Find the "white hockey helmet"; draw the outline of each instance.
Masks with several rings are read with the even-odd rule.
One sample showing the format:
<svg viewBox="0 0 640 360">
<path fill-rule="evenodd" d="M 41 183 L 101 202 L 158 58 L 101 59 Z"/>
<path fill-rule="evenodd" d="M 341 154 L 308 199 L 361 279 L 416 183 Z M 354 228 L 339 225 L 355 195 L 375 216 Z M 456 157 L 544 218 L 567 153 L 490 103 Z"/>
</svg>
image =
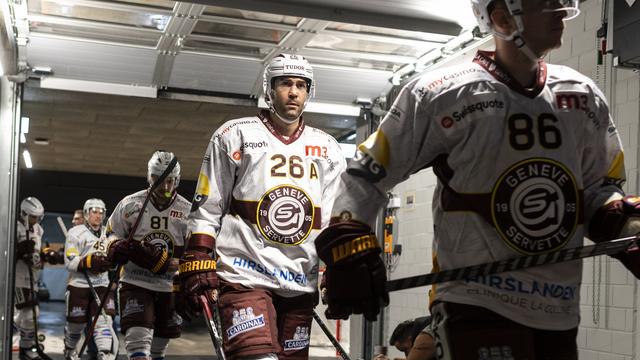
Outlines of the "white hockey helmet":
<svg viewBox="0 0 640 360">
<path fill-rule="evenodd" d="M 307 91 L 308 95 L 303 106 L 303 112 L 310 99 L 314 96 L 315 90 L 315 84 L 313 70 L 308 61 L 302 55 L 283 54 L 279 54 L 270 61 L 266 66 L 263 75 L 263 90 L 265 97 L 265 101 L 268 105 L 271 111 L 276 112 L 271 98 L 274 84 L 274 79 L 278 77 L 299 77 L 307 80 Z"/>
<path fill-rule="evenodd" d="M 83 213 L 85 220 L 88 220 L 89 213 L 92 209 L 96 208 L 101 209 L 106 213 L 106 206 L 104 202 L 100 199 L 96 198 L 91 198 L 87 200 L 86 200 L 83 207 Z"/>
<path fill-rule="evenodd" d="M 472 9 L 478 23 L 480 31 L 484 33 L 491 33 L 507 41 L 514 41 L 517 46 L 529 57 L 533 56 L 537 58 L 526 45 L 521 35 L 524 30 L 524 26 L 521 17 L 524 11 L 523 4 L 530 2 L 534 4 L 542 12 L 549 12 L 566 11 L 567 14 L 564 20 L 569 20 L 578 16 L 580 12 L 578 5 L 580 0 L 503 0 L 509 12 L 514 18 L 517 28 L 512 34 L 504 34 L 494 31 L 491 25 L 491 21 L 489 11 L 489 5 L 498 0 L 471 0 Z"/>
<path fill-rule="evenodd" d="M 151 177 L 153 175 L 157 177 L 161 176 L 175 156 L 174 153 L 162 150 L 157 150 L 151 157 L 148 163 L 148 174 L 147 178 L 150 185 L 154 182 Z M 175 166 L 167 177 L 168 178 L 175 178 L 176 182 L 175 187 L 177 188 L 180 178 L 180 165 L 178 161 Z"/>
<path fill-rule="evenodd" d="M 42 219 L 44 215 L 44 208 L 41 202 L 35 197 L 28 197 L 23 199 L 20 206 L 21 213 L 21 217 L 24 224 L 28 224 L 28 216 L 33 216 L 37 217 L 38 224 Z"/>
</svg>

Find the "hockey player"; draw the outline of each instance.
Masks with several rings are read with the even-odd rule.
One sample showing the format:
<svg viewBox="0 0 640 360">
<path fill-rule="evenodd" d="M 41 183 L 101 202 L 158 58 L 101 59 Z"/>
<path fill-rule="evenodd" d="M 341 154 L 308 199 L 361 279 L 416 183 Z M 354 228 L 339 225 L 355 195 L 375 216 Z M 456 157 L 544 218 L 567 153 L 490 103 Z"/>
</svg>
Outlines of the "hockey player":
<svg viewBox="0 0 640 360">
<path fill-rule="evenodd" d="M 105 236 L 103 223 L 106 213 L 106 207 L 102 199 L 92 198 L 86 201 L 83 208 L 84 223 L 73 227 L 68 232 L 65 244 L 65 265 L 69 273 L 68 284 L 66 294 L 66 317 L 64 346 L 64 356 L 66 360 L 75 360 L 79 359 L 76 351 L 77 345 L 86 327 L 97 313 L 98 304 L 94 298 L 90 287 L 93 286 L 101 300 L 108 290 L 108 271 L 113 265 L 107 258 L 101 241 Z M 115 358 L 117 342 L 113 341 L 116 336 L 113 327 L 112 318 L 115 314 L 115 305 L 113 294 L 109 294 L 104 308 L 106 315 L 99 316 L 92 335 L 97 348 L 97 360 Z"/>
<path fill-rule="evenodd" d="M 150 194 L 151 200 L 142 214 L 140 210 L 149 190 L 143 190 L 127 196 L 118 203 L 108 222 L 108 256 L 115 262 L 126 263 L 119 289 L 119 300 L 122 332 L 125 336 L 125 346 L 129 359 L 141 360 L 152 359 L 163 359 L 170 339 L 180 337 L 182 320 L 175 310 L 175 303 L 173 293 L 173 280 L 178 268 L 178 259 L 183 250 L 187 227 L 187 218 L 191 204 L 176 192 L 180 179 L 180 166 L 178 162 L 164 182 Z M 170 152 L 160 150 L 154 153 L 148 163 L 147 181 L 152 185 L 164 172 L 175 155 Z M 139 225 L 133 234 L 132 241 L 126 241 L 138 216 L 142 217 Z"/>
<path fill-rule="evenodd" d="M 359 147 L 355 158 L 344 175 L 332 214 L 332 224 L 315 240 L 319 255 L 326 263 L 328 316 L 343 319 L 354 313 L 363 313 L 368 318 L 375 318 L 380 305 L 389 302 L 385 287 L 385 269 L 379 258 L 380 248 L 371 230 L 379 207 L 386 202 L 386 191 L 419 170 L 431 166 L 438 179 L 433 202 L 434 229 L 433 272 L 532 254 L 542 254 L 582 245 L 584 234 L 598 242 L 640 232 L 638 198 L 625 198 L 620 186 L 625 180 L 623 155 L 620 140 L 605 98 L 592 80 L 569 68 L 545 63 L 541 58 L 561 44 L 564 22 L 578 15 L 578 0 L 537 1 L 471 0 L 482 30 L 494 32 L 496 52 L 478 52 L 473 62 L 425 74 L 407 83 L 375 133 Z M 440 284 L 432 288 L 431 303 L 434 336 L 439 359 L 471 359 L 490 353 L 492 357 L 523 359 L 577 359 L 576 335 L 579 322 L 579 301 L 582 261 L 568 262 Z M 636 276 L 640 276 L 640 258 L 626 251 L 616 255 Z"/>
<path fill-rule="evenodd" d="M 425 330 L 431 323 L 431 316 L 425 316 L 409 320 L 407 320 L 397 325 L 392 334 L 389 340 L 389 344 L 394 346 L 397 350 L 402 352 L 406 355 L 406 360 L 428 360 L 435 359 L 435 350 L 432 336 L 428 334 Z M 374 356 L 374 360 L 389 360 L 386 353 L 386 347 L 383 352 Z"/>
<path fill-rule="evenodd" d="M 19 349 L 19 358 L 22 360 L 39 358 L 34 350 L 36 333 L 33 314 L 38 312 L 37 298 L 35 293 L 40 270 L 44 266 L 41 252 L 43 231 L 40 222 L 44 215 L 44 208 L 41 202 L 35 197 L 28 197 L 22 200 L 20 207 L 20 214 L 16 230 L 17 239 L 16 248 L 14 322 L 20 334 Z"/>
<path fill-rule="evenodd" d="M 74 211 L 74 214 L 72 219 L 72 223 L 74 226 L 79 225 L 84 223 L 84 213 L 83 209 L 78 209 Z"/>
<path fill-rule="evenodd" d="M 72 221 L 73 227 L 84 223 L 84 213 L 83 209 L 76 209 L 73 214 Z M 87 354 L 90 360 L 96 360 L 98 351 L 93 338 L 91 338 L 88 345 L 87 350 Z M 86 332 L 88 331 L 88 328 L 85 328 L 85 336 L 87 336 Z"/>
<path fill-rule="evenodd" d="M 214 290 L 218 289 L 225 352 L 230 359 L 246 358 L 257 359 L 307 359 L 313 308 L 317 303 L 318 260 L 313 243 L 319 229 L 326 224 L 340 174 L 346 165 L 337 141 L 320 130 L 307 126 L 301 115 L 313 92 L 315 85 L 312 68 L 302 56 L 282 54 L 269 61 L 264 72 L 264 91 L 269 110 L 262 111 L 256 116 L 231 120 L 214 132 L 205 155 L 190 216 L 189 230 L 191 234 L 179 268 L 182 286 L 191 310 L 199 311 L 198 295 L 205 294 L 211 302 L 215 302 Z"/>
</svg>

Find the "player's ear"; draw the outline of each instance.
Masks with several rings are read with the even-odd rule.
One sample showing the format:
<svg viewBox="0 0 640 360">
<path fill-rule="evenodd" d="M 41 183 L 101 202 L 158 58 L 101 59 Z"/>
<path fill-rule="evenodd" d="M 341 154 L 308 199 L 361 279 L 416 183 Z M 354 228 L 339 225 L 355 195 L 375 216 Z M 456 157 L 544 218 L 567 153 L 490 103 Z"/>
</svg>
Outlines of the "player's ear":
<svg viewBox="0 0 640 360">
<path fill-rule="evenodd" d="M 491 24 L 495 31 L 505 34 L 510 34 L 515 28 L 515 26 L 513 18 L 505 6 L 496 6 L 490 13 Z"/>
</svg>

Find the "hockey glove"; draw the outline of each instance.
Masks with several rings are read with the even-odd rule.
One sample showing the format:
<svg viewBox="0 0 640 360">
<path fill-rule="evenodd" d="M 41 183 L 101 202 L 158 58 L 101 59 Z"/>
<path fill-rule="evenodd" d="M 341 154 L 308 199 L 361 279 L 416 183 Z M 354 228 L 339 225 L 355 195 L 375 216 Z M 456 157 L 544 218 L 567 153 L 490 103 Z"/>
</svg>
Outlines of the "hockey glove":
<svg viewBox="0 0 640 360">
<path fill-rule="evenodd" d="M 595 242 L 603 242 L 613 240 L 617 238 L 627 237 L 640 234 L 640 197 L 627 196 L 622 199 L 613 201 L 602 207 L 594 214 L 590 223 L 589 230 L 589 238 Z M 610 256 L 619 260 L 635 277 L 640 279 L 640 249 L 637 245 L 624 251 Z"/>
<path fill-rule="evenodd" d="M 199 313 L 201 308 L 199 300 L 199 295 L 205 295 L 212 304 L 217 301 L 214 291 L 218 288 L 218 282 L 216 270 L 216 262 L 206 253 L 194 250 L 186 250 L 181 259 L 180 258 L 179 275 L 183 294 L 186 298 L 187 305 L 192 313 Z"/>
<path fill-rule="evenodd" d="M 386 269 L 380 257 L 381 250 L 375 236 L 368 225 L 350 220 L 333 223 L 323 230 L 315 240 L 316 249 L 319 256 L 326 264 L 326 270 L 324 275 L 326 283 L 326 299 L 328 307 L 325 313 L 328 319 L 346 319 L 352 314 L 363 314 L 365 318 L 371 321 L 375 321 L 381 305 L 388 305 L 389 297 L 386 288 Z"/>
<path fill-rule="evenodd" d="M 30 239 L 28 240 L 24 240 L 17 243 L 16 248 L 16 257 L 30 263 L 32 262 L 33 253 L 35 252 L 35 242 Z"/>
<path fill-rule="evenodd" d="M 118 239 L 109 243 L 107 252 L 109 261 L 116 263 L 125 263 L 129 261 L 156 274 L 161 274 L 166 272 L 170 264 L 168 251 L 164 248 L 160 246 L 156 246 L 147 242 L 135 240 L 122 240 Z"/>
<path fill-rule="evenodd" d="M 82 272 L 89 271 L 95 273 L 99 273 L 107 271 L 113 267 L 113 263 L 110 262 L 105 255 L 93 253 L 83 257 L 78 264 L 78 271 Z"/>
<path fill-rule="evenodd" d="M 64 260 L 63 251 L 56 251 L 48 247 L 44 247 L 41 252 L 41 256 L 44 262 L 46 262 L 52 265 L 60 264 L 64 264 Z"/>
</svg>

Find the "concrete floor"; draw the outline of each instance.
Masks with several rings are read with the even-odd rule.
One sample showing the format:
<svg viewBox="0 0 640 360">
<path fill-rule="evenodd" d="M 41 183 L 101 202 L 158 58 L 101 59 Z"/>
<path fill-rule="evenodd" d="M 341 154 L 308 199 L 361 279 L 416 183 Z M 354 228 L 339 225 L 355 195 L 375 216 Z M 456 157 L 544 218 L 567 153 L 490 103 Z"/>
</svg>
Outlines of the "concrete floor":
<svg viewBox="0 0 640 360">
<path fill-rule="evenodd" d="M 172 340 L 169 345 L 166 359 L 191 359 L 195 360 L 216 359 L 208 331 L 202 320 L 197 320 L 184 326 L 181 338 Z M 40 333 L 46 336 L 44 343 L 46 354 L 56 360 L 63 359 L 62 354 L 64 346 L 63 342 L 64 326 L 64 302 L 43 302 L 40 309 L 39 326 Z M 312 330 L 310 354 L 310 360 L 323 360 L 336 359 L 335 350 L 326 339 L 323 333 L 314 322 Z M 125 355 L 123 337 L 120 333 L 120 355 L 118 359 L 127 360 Z M 17 344 L 15 341 L 12 359 L 18 359 L 17 352 Z"/>
</svg>

